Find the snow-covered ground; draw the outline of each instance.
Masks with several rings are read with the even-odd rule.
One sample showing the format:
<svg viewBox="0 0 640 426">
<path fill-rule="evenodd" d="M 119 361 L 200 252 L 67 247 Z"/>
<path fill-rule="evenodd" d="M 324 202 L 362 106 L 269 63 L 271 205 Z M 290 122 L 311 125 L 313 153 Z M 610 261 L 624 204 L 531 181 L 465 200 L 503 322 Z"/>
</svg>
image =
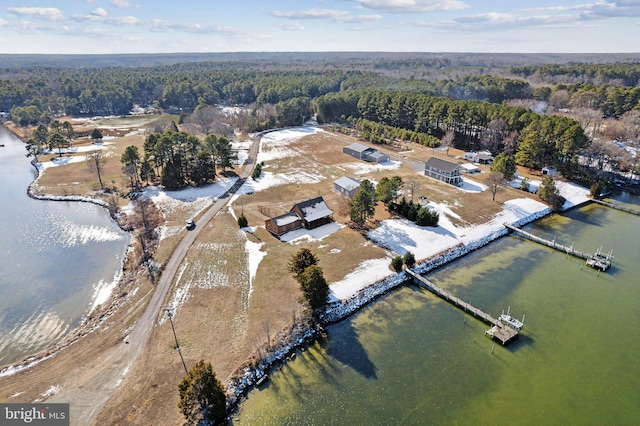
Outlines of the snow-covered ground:
<svg viewBox="0 0 640 426">
<path fill-rule="evenodd" d="M 339 167 L 348 171 L 356 175 L 366 174 L 378 171 L 389 170 L 395 170 L 401 168 L 401 161 L 392 161 L 377 163 L 370 163 L 362 161 L 355 162 L 343 164 Z"/>
<path fill-rule="evenodd" d="M 527 198 L 520 198 L 504 202 L 502 211 L 485 223 L 477 225 L 460 225 L 460 219 L 452 210 L 450 205 L 431 203 L 426 205 L 440 214 L 439 227 L 421 227 L 403 219 L 393 219 L 382 221 L 379 227 L 367 234 L 371 241 L 387 250 L 387 256 L 362 262 L 356 269 L 341 280 L 330 284 L 330 299 L 334 304 L 348 306 L 356 297 L 376 283 L 385 280 L 384 286 L 391 287 L 401 281 L 401 276 L 396 280 L 390 268 L 390 261 L 393 256 L 402 255 L 409 251 L 419 260 L 436 257 L 446 251 L 460 248 L 461 253 L 483 245 L 505 233 L 504 223 L 517 224 L 524 223 L 549 213 L 549 208 L 541 202 Z M 304 127 L 273 132 L 263 136 L 258 161 L 267 161 L 298 155 L 289 145 L 302 137 L 322 130 L 312 127 Z M 169 194 L 159 191 L 151 197 L 162 209 L 185 208 L 180 203 L 195 203 L 199 212 L 233 183 L 224 184 L 218 183 L 205 190 L 195 189 L 173 192 Z M 258 192 L 273 186 L 295 183 L 316 183 L 326 178 L 319 174 L 303 170 L 284 173 L 269 172 L 267 163 L 261 177 L 256 180 L 248 179 L 231 201 L 231 206 L 240 194 Z M 342 228 L 341 224 L 333 223 L 311 230 L 302 229 L 285 234 L 280 240 L 294 244 L 300 244 L 309 241 L 318 241 Z M 587 201 L 588 190 L 575 184 L 556 182 L 560 193 L 567 201 L 564 207 L 569 208 Z M 387 163 L 375 164 L 360 162 L 345 163 L 340 166 L 355 174 L 363 174 L 378 170 L 392 170 L 401 167 L 399 162 L 392 161 Z M 259 265 L 265 254 L 261 249 L 262 245 L 248 241 L 246 247 L 250 267 L 249 280 L 253 280 Z M 486 186 L 465 177 L 462 192 L 481 192 L 486 190 Z M 188 289 L 177 289 L 171 304 L 175 311 L 188 297 Z M 533 188 L 540 182 L 531 182 Z M 456 219 L 457 226 L 451 219 Z"/>
<path fill-rule="evenodd" d="M 420 227 L 405 219 L 392 219 L 381 222 L 380 226 L 368 234 L 369 238 L 378 245 L 389 250 L 392 255 L 386 258 L 365 261 L 356 270 L 340 281 L 330 284 L 332 300 L 345 300 L 351 298 L 359 291 L 373 283 L 393 274 L 389 267 L 391 256 L 402 255 L 409 251 L 413 253 L 417 260 L 426 259 L 460 245 L 472 245 L 482 241 L 503 230 L 505 223 L 514 224 L 532 217 L 537 217 L 548 212 L 549 208 L 543 203 L 527 198 L 508 200 L 503 206 L 503 211 L 484 224 L 468 226 L 456 226 L 448 218 L 453 215 L 448 206 L 429 203 L 429 207 L 434 209 L 440 213 L 439 227 Z M 556 182 L 561 195 L 567 199 L 564 209 L 587 202 L 588 190 L 572 183 Z"/>
</svg>

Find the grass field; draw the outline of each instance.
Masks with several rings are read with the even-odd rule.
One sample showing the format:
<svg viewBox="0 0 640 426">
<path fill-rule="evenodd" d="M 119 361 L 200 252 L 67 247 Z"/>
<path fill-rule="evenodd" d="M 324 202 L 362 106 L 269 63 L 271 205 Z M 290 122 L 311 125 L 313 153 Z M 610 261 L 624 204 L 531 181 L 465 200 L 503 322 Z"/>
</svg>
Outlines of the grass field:
<svg viewBox="0 0 640 426">
<path fill-rule="evenodd" d="M 343 176 L 379 181 L 383 177 L 400 176 L 405 183 L 413 182 L 413 198 L 426 197 L 435 203 L 446 203 L 463 224 L 482 223 L 501 210 L 500 203 L 508 199 L 523 196 L 523 192 L 507 189 L 493 202 L 489 193 L 468 193 L 426 177 L 410 164 L 419 164 L 433 155 L 455 161 L 460 152 L 452 149 L 448 154 L 413 144 L 402 144 L 387 152 L 394 158 L 394 165 L 380 168 L 354 159 L 342 153 L 342 147 L 357 140 L 348 136 L 326 132 L 317 132 L 280 146 L 263 141 L 264 174 L 254 185 L 265 188 L 241 195 L 232 203 L 233 215 L 228 211 L 220 212 L 204 229 L 184 260 L 165 305 L 176 308 L 175 326 L 187 367 L 202 359 L 211 363 L 218 377 L 225 383 L 235 371 L 263 354 L 302 314 L 304 309 L 298 285 L 287 270 L 287 261 L 302 247 L 311 249 L 317 256 L 328 283 L 341 280 L 366 260 L 388 257 L 391 253 L 371 243 L 364 234 L 348 227 L 347 200 L 333 189 L 333 181 Z M 178 409 L 177 385 L 183 374 L 180 358 L 174 349 L 173 336 L 168 322 L 164 321 L 156 327 L 140 361 L 126 377 L 97 420 L 97 425 L 124 422 L 131 424 L 180 424 L 183 418 Z M 287 212 L 296 202 L 322 195 L 342 229 L 319 240 L 302 239 L 285 244 L 264 230 L 265 219 Z M 45 193 L 89 195 L 98 189 L 97 178 L 83 162 L 48 168 L 38 184 Z M 104 182 L 125 191 L 128 181 L 121 171 L 120 156 L 126 146 L 135 145 L 141 150 L 145 135 L 134 135 L 108 141 L 109 158 L 104 171 Z M 191 217 L 191 211 L 185 208 L 170 211 L 164 221 L 176 231 L 161 241 L 155 258 L 162 263 L 166 261 L 184 232 L 184 220 Z M 252 280 L 247 244 L 259 245 L 264 255 Z M 141 125 L 142 120 L 117 120 L 96 123 L 109 127 Z M 237 228 L 236 218 L 241 212 L 245 214 L 254 232 L 246 233 Z M 375 218 L 368 226 L 390 217 L 383 207 L 378 205 Z M 405 185 L 405 195 L 410 198 L 409 185 Z M 488 174 L 474 175 L 478 181 Z M 87 140 L 77 145 L 91 143 Z"/>
</svg>

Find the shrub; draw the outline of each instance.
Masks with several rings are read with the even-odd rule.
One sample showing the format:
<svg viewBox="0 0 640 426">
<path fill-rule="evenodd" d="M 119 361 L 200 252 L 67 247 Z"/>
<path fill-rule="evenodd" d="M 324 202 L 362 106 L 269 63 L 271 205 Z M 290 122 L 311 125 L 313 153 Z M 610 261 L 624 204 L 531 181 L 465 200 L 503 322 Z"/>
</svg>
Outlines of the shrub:
<svg viewBox="0 0 640 426">
<path fill-rule="evenodd" d="M 408 268 L 412 268 L 415 264 L 415 255 L 411 252 L 407 251 L 409 252 L 406 252 L 402 259 L 404 263 Z"/>
<path fill-rule="evenodd" d="M 397 256 L 391 259 L 391 268 L 396 272 L 400 272 L 402 269 L 403 264 L 403 260 L 401 256 Z"/>
</svg>

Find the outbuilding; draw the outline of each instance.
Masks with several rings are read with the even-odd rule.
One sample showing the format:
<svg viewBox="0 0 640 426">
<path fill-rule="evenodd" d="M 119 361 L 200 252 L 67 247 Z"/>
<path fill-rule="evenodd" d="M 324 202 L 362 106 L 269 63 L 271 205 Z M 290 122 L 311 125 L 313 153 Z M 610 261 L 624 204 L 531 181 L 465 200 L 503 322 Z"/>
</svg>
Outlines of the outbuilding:
<svg viewBox="0 0 640 426">
<path fill-rule="evenodd" d="M 358 190 L 360 185 L 360 181 L 349 177 L 344 176 L 335 181 L 334 182 L 334 189 L 342 194 L 352 198 Z"/>
<path fill-rule="evenodd" d="M 557 169 L 553 167 L 543 167 L 541 173 L 542 171 L 542 175 L 553 176 L 557 173 Z"/>
<path fill-rule="evenodd" d="M 375 149 L 365 145 L 358 143 L 352 143 L 351 145 L 343 147 L 343 153 L 344 153 L 358 159 L 371 162 L 379 163 L 386 162 L 390 161 L 390 157 L 386 154 L 382 153 Z"/>
<path fill-rule="evenodd" d="M 470 174 L 476 173 L 480 173 L 480 168 L 477 166 L 473 164 L 469 163 L 465 163 L 460 165 L 459 166 L 460 170 L 465 173 Z"/>
</svg>

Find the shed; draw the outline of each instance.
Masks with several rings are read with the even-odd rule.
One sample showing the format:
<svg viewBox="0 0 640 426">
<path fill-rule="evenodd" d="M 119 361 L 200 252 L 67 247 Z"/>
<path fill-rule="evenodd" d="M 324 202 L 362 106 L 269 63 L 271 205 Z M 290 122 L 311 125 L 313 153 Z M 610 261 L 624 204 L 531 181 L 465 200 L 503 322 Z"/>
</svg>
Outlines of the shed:
<svg viewBox="0 0 640 426">
<path fill-rule="evenodd" d="M 480 152 L 476 154 L 476 159 L 475 161 L 481 164 L 489 165 L 493 162 L 494 158 L 490 153 L 482 152 Z"/>
<path fill-rule="evenodd" d="M 557 169 L 553 167 L 543 167 L 541 173 L 542 171 L 542 175 L 554 176 L 557 172 Z"/>
<path fill-rule="evenodd" d="M 469 174 L 476 173 L 480 173 L 480 168 L 477 166 L 470 163 L 466 163 L 459 165 L 461 171 L 462 171 Z"/>
<path fill-rule="evenodd" d="M 358 190 L 360 185 L 360 181 L 346 176 L 340 178 L 334 182 L 334 189 L 342 194 L 352 198 Z"/>
</svg>

